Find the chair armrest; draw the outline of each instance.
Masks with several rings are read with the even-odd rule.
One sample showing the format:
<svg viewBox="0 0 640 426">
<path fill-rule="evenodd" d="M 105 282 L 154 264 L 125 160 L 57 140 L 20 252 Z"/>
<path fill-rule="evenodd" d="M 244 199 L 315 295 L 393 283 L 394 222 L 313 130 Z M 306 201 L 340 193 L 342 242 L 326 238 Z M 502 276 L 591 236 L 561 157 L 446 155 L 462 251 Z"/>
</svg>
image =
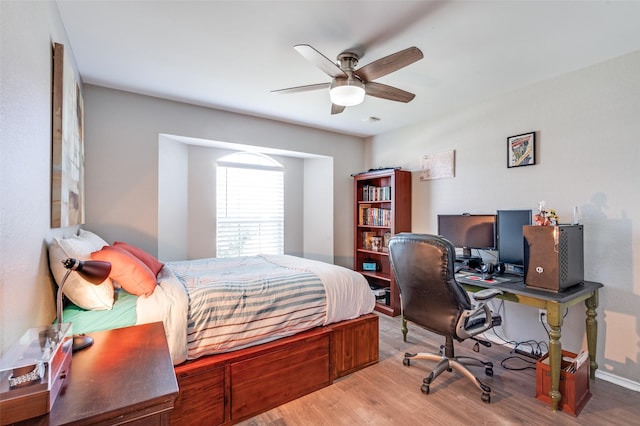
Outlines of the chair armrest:
<svg viewBox="0 0 640 426">
<path fill-rule="evenodd" d="M 493 314 L 489 306 L 485 303 L 481 302 L 471 310 L 467 310 L 463 311 L 456 325 L 456 334 L 459 338 L 466 339 L 481 333 L 497 325 L 501 325 L 502 321 L 501 316 Z M 500 290 L 488 289 L 477 293 L 486 292 L 488 300 L 502 293 Z M 480 313 L 484 313 L 484 317 L 474 319 L 472 318 Z M 488 295 L 490 291 L 492 294 Z"/>
<path fill-rule="evenodd" d="M 482 303 L 472 309 L 473 310 L 466 310 L 462 312 L 456 325 L 456 333 L 458 337 L 465 339 L 485 331 L 492 327 L 491 311 L 488 305 Z M 481 312 L 484 312 L 484 321 L 479 323 L 474 324 L 471 327 L 467 328 L 467 320 Z"/>
<path fill-rule="evenodd" d="M 503 294 L 504 293 L 500 290 L 489 288 L 482 290 L 472 294 L 472 297 L 477 301 L 484 301 L 492 299 L 499 295 Z"/>
</svg>

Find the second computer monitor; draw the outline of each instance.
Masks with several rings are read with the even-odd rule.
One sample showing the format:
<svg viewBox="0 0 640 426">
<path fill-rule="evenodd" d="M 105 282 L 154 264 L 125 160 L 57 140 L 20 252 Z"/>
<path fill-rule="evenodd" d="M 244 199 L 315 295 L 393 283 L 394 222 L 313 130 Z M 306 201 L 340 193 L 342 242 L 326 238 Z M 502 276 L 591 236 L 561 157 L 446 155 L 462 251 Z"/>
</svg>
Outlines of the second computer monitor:
<svg viewBox="0 0 640 426">
<path fill-rule="evenodd" d="M 532 210 L 497 210 L 497 242 L 498 258 L 500 262 L 505 264 L 507 272 L 522 274 L 524 270 L 524 249 L 523 226 L 532 224 Z"/>
</svg>

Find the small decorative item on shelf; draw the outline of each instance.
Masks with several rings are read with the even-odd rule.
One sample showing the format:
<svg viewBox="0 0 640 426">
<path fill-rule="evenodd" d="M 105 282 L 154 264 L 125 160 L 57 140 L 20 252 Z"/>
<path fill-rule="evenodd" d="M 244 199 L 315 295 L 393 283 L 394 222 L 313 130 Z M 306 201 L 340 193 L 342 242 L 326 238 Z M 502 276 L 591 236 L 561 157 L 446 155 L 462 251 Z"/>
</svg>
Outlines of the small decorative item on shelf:
<svg viewBox="0 0 640 426">
<path fill-rule="evenodd" d="M 378 266 L 376 262 L 372 260 L 365 260 L 362 265 L 362 269 L 365 271 L 371 271 L 373 272 L 378 270 Z"/>
<path fill-rule="evenodd" d="M 382 247 L 383 252 L 388 252 L 388 247 L 389 241 L 391 237 L 391 232 L 388 231 L 384 233 L 383 238 L 383 249 Z"/>
<path fill-rule="evenodd" d="M 373 244 L 373 239 L 375 236 L 375 232 L 369 231 L 367 231 L 362 233 L 362 248 L 366 250 L 372 250 Z"/>
<path fill-rule="evenodd" d="M 374 251 L 381 251 L 382 249 L 383 238 L 379 236 L 374 236 L 372 239 L 372 245 L 371 249 Z"/>
<path fill-rule="evenodd" d="M 546 209 L 546 202 L 541 200 L 538 204 L 538 213 L 535 214 L 533 218 L 534 220 L 534 224 L 540 226 L 556 226 L 558 223 L 558 217 L 554 209 Z"/>
</svg>

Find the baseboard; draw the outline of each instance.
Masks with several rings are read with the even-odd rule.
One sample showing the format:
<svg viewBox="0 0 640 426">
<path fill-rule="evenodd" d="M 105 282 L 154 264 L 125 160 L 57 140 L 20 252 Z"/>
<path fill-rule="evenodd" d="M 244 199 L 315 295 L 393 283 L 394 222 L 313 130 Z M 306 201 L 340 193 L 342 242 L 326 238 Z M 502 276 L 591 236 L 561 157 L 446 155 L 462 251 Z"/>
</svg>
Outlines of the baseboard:
<svg viewBox="0 0 640 426">
<path fill-rule="evenodd" d="M 618 376 L 602 371 L 599 368 L 596 372 L 595 377 L 603 380 L 620 386 L 633 391 L 640 392 L 640 383 Z"/>
</svg>

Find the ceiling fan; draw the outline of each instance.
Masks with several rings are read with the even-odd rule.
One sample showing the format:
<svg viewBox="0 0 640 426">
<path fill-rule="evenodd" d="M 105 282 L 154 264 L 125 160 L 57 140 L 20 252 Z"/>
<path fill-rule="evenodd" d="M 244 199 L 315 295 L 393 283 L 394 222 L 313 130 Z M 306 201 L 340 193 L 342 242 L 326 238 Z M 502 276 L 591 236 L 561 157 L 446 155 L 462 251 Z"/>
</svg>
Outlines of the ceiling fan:
<svg viewBox="0 0 640 426">
<path fill-rule="evenodd" d="M 338 114 L 344 111 L 345 107 L 360 104 L 364 99 L 365 94 L 384 99 L 407 103 L 413 99 L 415 95 L 401 89 L 372 81 L 405 67 L 423 58 L 422 52 L 416 47 L 411 47 L 379 59 L 356 70 L 359 59 L 357 54 L 347 51 L 340 53 L 337 57 L 337 63 L 330 60 L 310 45 L 304 44 L 293 46 L 301 55 L 332 78 L 331 82 L 308 85 L 275 90 L 271 93 L 284 94 L 316 90 L 329 88 L 332 103 L 331 114 Z"/>
</svg>

